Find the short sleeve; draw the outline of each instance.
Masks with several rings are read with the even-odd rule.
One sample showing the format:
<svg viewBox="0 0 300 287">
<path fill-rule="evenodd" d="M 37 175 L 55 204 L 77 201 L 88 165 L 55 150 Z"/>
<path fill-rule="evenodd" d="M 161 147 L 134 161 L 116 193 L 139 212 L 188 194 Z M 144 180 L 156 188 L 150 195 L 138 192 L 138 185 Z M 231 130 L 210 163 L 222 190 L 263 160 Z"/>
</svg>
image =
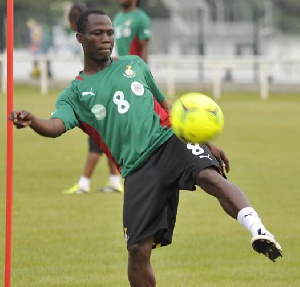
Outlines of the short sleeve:
<svg viewBox="0 0 300 287">
<path fill-rule="evenodd" d="M 65 125 L 67 130 L 73 129 L 74 127 L 78 126 L 79 123 L 74 111 L 74 105 L 72 105 L 72 101 L 70 100 L 70 96 L 72 92 L 72 88 L 67 88 L 59 95 L 55 105 L 55 109 L 51 114 L 51 118 L 59 118 L 63 121 Z"/>
<path fill-rule="evenodd" d="M 151 23 L 150 19 L 147 14 L 143 13 L 142 13 L 139 18 L 140 23 L 138 23 L 139 27 L 138 34 L 138 38 L 141 40 L 150 39 L 151 37 Z"/>
</svg>

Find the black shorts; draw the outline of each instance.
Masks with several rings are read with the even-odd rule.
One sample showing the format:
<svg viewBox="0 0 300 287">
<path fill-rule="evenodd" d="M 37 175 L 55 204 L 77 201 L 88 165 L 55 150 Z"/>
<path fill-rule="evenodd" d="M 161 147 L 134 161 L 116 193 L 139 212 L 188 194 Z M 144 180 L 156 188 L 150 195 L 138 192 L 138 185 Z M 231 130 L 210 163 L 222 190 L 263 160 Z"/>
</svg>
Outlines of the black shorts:
<svg viewBox="0 0 300 287">
<path fill-rule="evenodd" d="M 195 190 L 196 179 L 196 175 L 202 170 L 209 167 L 213 167 L 220 173 L 222 173 L 218 162 L 212 155 L 206 146 L 194 145 L 188 145 L 181 142 L 176 136 L 172 136 L 169 140 L 154 153 L 145 164 L 132 173 L 127 176 L 125 180 L 125 187 L 123 213 L 123 221 L 124 233 L 127 243 L 127 247 L 137 242 L 150 236 L 154 236 L 154 241 L 153 248 L 167 245 L 171 243 L 175 224 L 179 199 L 179 190 Z"/>
<path fill-rule="evenodd" d="M 97 153 L 101 155 L 102 153 L 103 155 L 103 151 L 100 148 L 89 135 L 88 139 L 89 147 L 89 152 Z"/>
</svg>

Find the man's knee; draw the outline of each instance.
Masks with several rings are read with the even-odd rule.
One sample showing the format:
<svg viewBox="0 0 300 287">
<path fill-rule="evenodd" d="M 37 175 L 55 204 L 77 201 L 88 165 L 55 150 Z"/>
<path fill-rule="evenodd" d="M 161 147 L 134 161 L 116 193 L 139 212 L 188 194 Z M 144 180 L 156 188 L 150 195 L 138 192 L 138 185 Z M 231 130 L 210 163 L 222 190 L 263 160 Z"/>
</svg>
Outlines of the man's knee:
<svg viewBox="0 0 300 287">
<path fill-rule="evenodd" d="M 128 247 L 129 259 L 133 262 L 141 262 L 150 260 L 150 257 L 152 249 L 152 245 L 153 241 L 152 237 L 144 240 L 142 240 Z"/>
<path fill-rule="evenodd" d="M 218 196 L 218 194 L 222 191 L 223 187 L 227 184 L 227 180 L 213 168 L 207 168 L 199 172 L 196 178 L 197 185 L 203 189 L 205 191 L 210 194 L 214 196 Z"/>
<path fill-rule="evenodd" d="M 153 238 L 151 237 L 146 239 L 132 245 L 128 247 L 129 258 L 128 259 L 128 278 L 130 282 L 130 285 L 135 287 L 138 286 L 156 286 L 156 282 L 154 273 L 150 262 L 150 258 L 152 249 Z"/>
</svg>

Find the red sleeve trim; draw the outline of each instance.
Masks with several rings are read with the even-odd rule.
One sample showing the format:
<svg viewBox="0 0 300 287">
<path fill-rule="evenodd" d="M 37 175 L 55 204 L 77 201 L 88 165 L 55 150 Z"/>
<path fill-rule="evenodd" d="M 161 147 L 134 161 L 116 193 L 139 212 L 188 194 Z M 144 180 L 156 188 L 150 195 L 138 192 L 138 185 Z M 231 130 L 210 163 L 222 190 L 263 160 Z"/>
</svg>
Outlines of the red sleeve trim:
<svg viewBox="0 0 300 287">
<path fill-rule="evenodd" d="M 77 75 L 76 78 L 77 79 L 81 81 L 83 81 L 85 79 L 83 78 L 79 75 Z"/>
<path fill-rule="evenodd" d="M 171 128 L 171 126 L 169 118 L 169 111 L 167 111 L 161 107 L 161 106 L 153 96 L 154 106 L 154 110 L 159 117 L 160 117 L 160 122 L 161 126 L 166 126 L 167 128 Z"/>
</svg>

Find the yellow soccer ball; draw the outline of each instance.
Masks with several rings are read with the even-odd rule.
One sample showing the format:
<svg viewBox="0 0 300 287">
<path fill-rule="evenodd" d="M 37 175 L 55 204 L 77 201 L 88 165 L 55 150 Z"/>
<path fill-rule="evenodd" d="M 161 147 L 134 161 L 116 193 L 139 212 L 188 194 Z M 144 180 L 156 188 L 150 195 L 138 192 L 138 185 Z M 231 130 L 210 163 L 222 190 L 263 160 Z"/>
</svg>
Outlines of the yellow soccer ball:
<svg viewBox="0 0 300 287">
<path fill-rule="evenodd" d="M 200 93 L 188 93 L 183 95 L 173 103 L 170 113 L 170 120 L 173 131 L 180 140 L 186 143 L 204 143 L 212 140 L 216 138 L 216 136 L 222 132 L 224 125 L 224 116 L 222 111 L 218 104 L 212 98 Z"/>
</svg>

